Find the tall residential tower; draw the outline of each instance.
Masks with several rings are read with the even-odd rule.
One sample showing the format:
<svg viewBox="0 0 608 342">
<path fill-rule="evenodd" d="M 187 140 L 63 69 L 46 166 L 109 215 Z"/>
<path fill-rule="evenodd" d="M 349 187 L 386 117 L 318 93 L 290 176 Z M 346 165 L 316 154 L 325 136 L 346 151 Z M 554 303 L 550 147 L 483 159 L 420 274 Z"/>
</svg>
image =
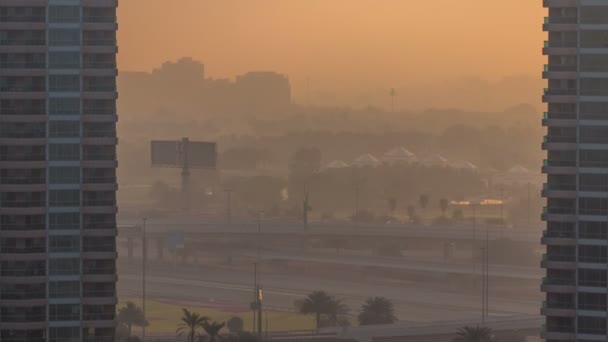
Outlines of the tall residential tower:
<svg viewBox="0 0 608 342">
<path fill-rule="evenodd" d="M 543 76 L 549 81 L 542 100 L 549 105 L 542 122 L 549 129 L 542 146 L 548 153 L 542 171 L 548 175 L 543 194 L 548 200 L 543 216 L 548 228 L 541 239 L 548 249 L 541 264 L 547 271 L 541 287 L 547 296 L 541 310 L 546 317 L 546 324 L 543 333 L 548 342 L 565 341 L 607 341 L 607 309 L 608 235 L 607 231 L 608 215 L 608 0 L 544 0 L 544 6 L 548 8 L 549 15 L 545 20 L 544 28 L 548 33 L 548 39 L 545 43 L 544 54 L 549 55 Z"/>
<path fill-rule="evenodd" d="M 73 342 L 80 341 L 113 342 L 116 298 L 116 166 L 116 97 L 116 29 L 116 0 L 0 0 L 0 342 Z"/>
</svg>

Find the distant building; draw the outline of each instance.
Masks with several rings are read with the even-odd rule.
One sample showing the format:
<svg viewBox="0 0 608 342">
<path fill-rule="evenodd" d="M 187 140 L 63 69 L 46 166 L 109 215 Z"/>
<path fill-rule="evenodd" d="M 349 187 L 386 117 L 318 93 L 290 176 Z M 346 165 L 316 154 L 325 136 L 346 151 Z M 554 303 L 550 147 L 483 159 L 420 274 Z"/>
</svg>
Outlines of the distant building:
<svg viewBox="0 0 608 342">
<path fill-rule="evenodd" d="M 114 341 L 116 302 L 116 187 L 116 120 L 116 51 L 116 0 L 0 0 L 0 342 L 37 342 Z"/>
<path fill-rule="evenodd" d="M 549 57 L 543 76 L 549 81 L 542 100 L 549 105 L 542 123 L 549 128 L 542 147 L 548 154 L 542 170 L 548 177 L 543 194 L 548 200 L 543 215 L 547 229 L 541 241 L 547 248 L 541 266 L 547 270 L 541 286 L 547 297 L 541 311 L 546 318 L 546 327 L 543 334 L 547 342 L 562 341 L 607 341 L 608 290 L 608 126 L 608 1 L 588 0 L 543 0 L 550 14 L 545 19 L 544 28 L 549 38 L 542 51 Z"/>
<path fill-rule="evenodd" d="M 289 109 L 291 105 L 291 86 L 288 78 L 284 75 L 273 72 L 251 72 L 238 76 L 235 83 L 235 99 L 240 105 L 240 109 L 251 114 L 263 115 L 267 114 L 271 115 L 275 114 L 279 114 Z"/>
</svg>

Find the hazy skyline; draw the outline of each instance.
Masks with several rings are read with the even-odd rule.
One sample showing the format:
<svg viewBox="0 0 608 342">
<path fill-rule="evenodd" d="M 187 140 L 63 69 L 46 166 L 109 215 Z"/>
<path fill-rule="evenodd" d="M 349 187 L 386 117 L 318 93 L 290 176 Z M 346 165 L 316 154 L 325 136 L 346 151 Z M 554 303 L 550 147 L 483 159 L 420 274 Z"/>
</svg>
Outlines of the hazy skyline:
<svg viewBox="0 0 608 342">
<path fill-rule="evenodd" d="M 220 1 L 198 0 L 180 0 L 178 5 L 167 6 L 167 2 L 160 0 L 131 0 L 120 4 L 119 65 L 120 70 L 150 71 L 165 61 L 190 56 L 205 63 L 209 77 L 218 78 L 231 77 L 252 70 L 272 70 L 289 75 L 294 89 L 294 97 L 301 102 L 305 97 L 308 77 L 312 94 L 328 93 L 328 97 L 346 94 L 353 98 L 381 92 L 391 87 L 412 89 L 417 84 L 437 84 L 463 78 L 477 78 L 493 82 L 514 76 L 538 77 L 544 60 L 540 46 L 544 36 L 540 24 L 545 13 L 541 3 L 519 0 L 497 3 L 483 0 L 415 2 L 399 0 L 226 0 Z"/>
</svg>

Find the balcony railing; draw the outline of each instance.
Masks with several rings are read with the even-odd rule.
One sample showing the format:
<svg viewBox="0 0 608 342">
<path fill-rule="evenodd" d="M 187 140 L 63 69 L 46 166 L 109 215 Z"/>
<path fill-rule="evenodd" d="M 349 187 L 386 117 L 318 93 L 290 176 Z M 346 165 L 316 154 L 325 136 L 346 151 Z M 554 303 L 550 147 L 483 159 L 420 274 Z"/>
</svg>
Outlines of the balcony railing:
<svg viewBox="0 0 608 342">
<path fill-rule="evenodd" d="M 83 18 L 83 22 L 88 23 L 116 23 L 118 17 L 114 16 L 86 16 L 86 14 Z"/>
<path fill-rule="evenodd" d="M 87 321 L 108 320 L 114 320 L 115 316 L 115 312 L 108 312 L 106 313 L 84 313 L 83 316 L 83 320 Z"/>
<path fill-rule="evenodd" d="M 576 95 L 577 93 L 577 89 L 575 88 L 545 88 L 544 90 L 544 94 L 547 95 Z"/>
<path fill-rule="evenodd" d="M 578 20 L 578 18 L 576 17 L 562 16 L 552 16 L 548 17 L 544 17 L 544 23 L 547 24 L 577 24 Z"/>
<path fill-rule="evenodd" d="M 45 207 L 46 205 L 46 201 L 44 200 L 28 200 L 24 201 L 2 201 L 1 206 L 8 208 L 30 208 Z"/>
<path fill-rule="evenodd" d="M 42 15 L 10 15 L 6 16 L 0 16 L 0 22 L 7 23 L 42 23 L 46 22 L 46 16 Z"/>
<path fill-rule="evenodd" d="M 577 142 L 577 138 L 574 134 L 574 136 L 564 136 L 550 135 L 546 135 L 548 136 L 544 136 L 543 141 L 546 143 L 575 143 Z"/>
<path fill-rule="evenodd" d="M 83 184 L 115 184 L 117 181 L 117 177 L 113 176 L 109 176 L 105 177 L 84 177 L 83 182 Z"/>
<path fill-rule="evenodd" d="M 42 69 L 46 68 L 46 64 L 43 62 L 28 62 L 14 63 L 10 63 L 4 62 L 6 63 L 0 63 L 0 69 Z"/>
<path fill-rule="evenodd" d="M 547 72 L 576 72 L 577 70 L 577 65 L 573 65 L 553 64 L 554 65 L 549 64 L 545 64 L 544 67 L 544 71 Z"/>
<path fill-rule="evenodd" d="M 116 44 L 116 39 L 84 39 L 83 41 L 83 45 L 86 46 L 115 46 Z"/>
<path fill-rule="evenodd" d="M 39 246 L 35 247 L 25 247 L 21 248 L 17 247 L 0 247 L 0 254 L 30 254 L 45 253 L 46 248 L 43 246 Z"/>
<path fill-rule="evenodd" d="M 544 277 L 542 283 L 546 285 L 553 285 L 570 286 L 574 286 L 576 283 L 574 278 L 564 278 L 548 277 Z"/>
<path fill-rule="evenodd" d="M 579 45 L 577 41 L 562 41 L 556 40 L 554 41 L 545 41 L 544 43 L 544 47 L 547 48 L 575 48 Z"/>
<path fill-rule="evenodd" d="M 22 231 L 43 230 L 47 229 L 45 224 L 36 223 L 38 224 L 0 224 L 0 230 L 5 231 Z"/>
<path fill-rule="evenodd" d="M 574 215 L 575 211 L 575 209 L 571 207 L 546 207 L 542 209 L 545 214 L 569 215 Z"/>
<path fill-rule="evenodd" d="M 575 238 L 575 233 L 574 231 L 554 230 L 550 230 L 544 230 L 543 233 L 543 237 L 546 238 Z"/>
<path fill-rule="evenodd" d="M 46 268 L 30 269 L 11 269 L 5 268 L 1 270 L 0 274 L 1 276 L 10 277 L 32 277 L 45 276 L 46 272 Z"/>
<path fill-rule="evenodd" d="M 543 166 L 547 167 L 575 167 L 576 165 L 576 161 L 574 160 L 561 160 L 549 159 L 551 160 L 544 159 L 543 162 Z"/>
<path fill-rule="evenodd" d="M 45 46 L 46 44 L 46 40 L 42 39 L 0 39 L 0 46 Z"/>
<path fill-rule="evenodd" d="M 103 275 L 114 274 L 116 273 L 116 269 L 117 268 L 108 266 L 109 267 L 84 267 L 83 272 L 83 274 L 88 275 Z"/>
</svg>

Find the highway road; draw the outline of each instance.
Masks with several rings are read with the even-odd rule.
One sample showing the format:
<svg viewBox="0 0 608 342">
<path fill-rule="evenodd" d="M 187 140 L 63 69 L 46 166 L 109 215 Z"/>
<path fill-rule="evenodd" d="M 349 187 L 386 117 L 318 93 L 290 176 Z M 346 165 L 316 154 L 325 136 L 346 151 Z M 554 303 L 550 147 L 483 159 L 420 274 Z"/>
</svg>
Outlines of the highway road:
<svg viewBox="0 0 608 342">
<path fill-rule="evenodd" d="M 292 310 L 294 301 L 303 297 L 314 290 L 324 290 L 341 298 L 356 312 L 364 300 L 370 296 L 384 296 L 393 300 L 397 314 L 401 320 L 420 322 L 461 319 L 478 319 L 481 296 L 439 290 L 417 284 L 390 283 L 371 280 L 354 282 L 350 280 L 318 279 L 304 276 L 289 276 L 277 274 L 262 274 L 262 281 L 266 305 L 275 309 Z M 150 266 L 147 281 L 147 294 L 150 299 L 172 300 L 177 302 L 200 303 L 201 306 L 222 303 L 231 306 L 237 305 L 246 311 L 252 296 L 252 274 L 248 272 L 221 270 L 200 266 L 165 266 Z M 490 288 L 490 309 L 492 317 L 505 317 L 524 314 L 534 314 L 538 312 L 540 300 L 532 299 L 522 299 L 515 294 L 512 298 L 494 297 Z M 124 296 L 141 296 L 141 273 L 139 267 L 121 263 L 119 269 L 119 295 Z"/>
<path fill-rule="evenodd" d="M 396 270 L 439 273 L 444 274 L 453 274 L 468 275 L 480 273 L 480 266 L 464 262 L 449 261 L 443 262 L 431 261 L 427 258 L 413 258 L 409 257 L 399 258 L 380 257 L 363 255 L 342 255 L 326 253 L 309 253 L 300 251 L 280 252 L 272 252 L 264 251 L 262 255 L 262 260 L 273 261 L 292 261 L 313 263 L 320 264 L 331 264 L 361 267 L 373 267 Z M 500 277 L 540 281 L 544 275 L 544 270 L 539 267 L 518 266 L 490 264 L 489 269 L 489 275 L 492 277 Z M 248 255 L 253 258 L 255 255 L 252 253 Z"/>
<path fill-rule="evenodd" d="M 537 229 L 518 229 L 492 225 L 447 225 L 385 224 L 329 223 L 311 223 L 306 230 L 300 222 L 262 222 L 262 235 L 283 236 L 314 236 L 367 238 L 371 237 L 380 238 L 421 238 L 451 240 L 483 240 L 487 237 L 491 240 L 506 238 L 516 241 L 540 244 L 541 231 Z M 172 231 L 179 231 L 185 234 L 196 234 L 236 236 L 249 236 L 258 234 L 257 222 L 241 222 L 230 224 L 218 222 L 209 222 L 188 218 L 179 219 L 149 219 L 147 225 L 147 232 L 152 235 L 166 233 Z M 141 220 L 120 220 L 119 225 L 119 234 L 139 234 L 137 229 L 141 224 Z"/>
</svg>

